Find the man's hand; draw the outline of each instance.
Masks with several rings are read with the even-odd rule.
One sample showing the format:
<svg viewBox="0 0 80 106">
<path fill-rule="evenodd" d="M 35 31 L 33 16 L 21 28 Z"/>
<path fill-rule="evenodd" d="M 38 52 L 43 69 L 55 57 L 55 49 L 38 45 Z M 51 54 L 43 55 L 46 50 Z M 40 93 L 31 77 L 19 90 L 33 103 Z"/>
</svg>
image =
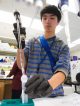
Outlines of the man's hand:
<svg viewBox="0 0 80 106">
<path fill-rule="evenodd" d="M 32 91 L 34 93 L 35 97 L 41 97 L 50 96 L 53 90 L 48 81 L 41 75 L 34 75 L 33 77 L 29 79 L 25 85 L 26 88 L 25 93 L 30 94 Z"/>
<path fill-rule="evenodd" d="M 20 48 L 22 48 L 22 50 L 25 46 L 25 41 L 26 35 L 25 28 L 24 27 L 20 27 L 20 33 L 21 45 L 20 46 L 22 47 L 19 47 L 19 42 L 20 42 L 18 38 L 17 25 L 17 23 L 15 23 L 13 24 L 14 28 L 13 33 L 14 33 L 17 43 L 17 47 Z"/>
</svg>

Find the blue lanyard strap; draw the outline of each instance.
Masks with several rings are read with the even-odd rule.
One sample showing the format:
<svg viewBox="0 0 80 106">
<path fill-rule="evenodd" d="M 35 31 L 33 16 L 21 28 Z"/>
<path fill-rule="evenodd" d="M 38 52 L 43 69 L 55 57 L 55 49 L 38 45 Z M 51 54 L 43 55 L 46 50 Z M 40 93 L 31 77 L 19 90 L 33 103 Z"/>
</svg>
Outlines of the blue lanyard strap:
<svg viewBox="0 0 80 106">
<path fill-rule="evenodd" d="M 45 36 L 40 36 L 39 39 L 40 37 L 40 41 L 42 46 L 46 52 L 49 58 L 51 66 L 52 72 L 54 72 L 53 68 L 55 64 L 55 59 L 52 54 L 50 49 L 51 49 L 49 46 L 47 40 L 43 37 Z M 52 44 L 53 44 L 52 42 L 51 46 L 52 48 Z"/>
</svg>

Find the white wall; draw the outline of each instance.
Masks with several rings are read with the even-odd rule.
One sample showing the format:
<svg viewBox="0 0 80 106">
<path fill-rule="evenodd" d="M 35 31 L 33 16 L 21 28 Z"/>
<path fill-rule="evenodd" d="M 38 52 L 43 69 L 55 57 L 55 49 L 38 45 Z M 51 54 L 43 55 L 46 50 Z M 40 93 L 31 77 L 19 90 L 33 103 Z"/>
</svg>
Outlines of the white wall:
<svg viewBox="0 0 80 106">
<path fill-rule="evenodd" d="M 77 13 L 79 10 L 78 0 L 69 0 L 69 10 L 74 13 Z"/>
<path fill-rule="evenodd" d="M 78 56 L 80 59 L 80 50 L 78 51 L 71 52 L 71 56 Z"/>
</svg>

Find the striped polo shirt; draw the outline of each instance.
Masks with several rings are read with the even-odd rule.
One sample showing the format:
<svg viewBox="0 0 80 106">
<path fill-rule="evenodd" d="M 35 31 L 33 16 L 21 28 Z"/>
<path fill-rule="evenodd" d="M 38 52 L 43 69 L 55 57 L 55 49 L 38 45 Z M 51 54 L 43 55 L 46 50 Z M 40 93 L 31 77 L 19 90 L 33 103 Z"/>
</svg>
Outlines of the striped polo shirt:
<svg viewBox="0 0 80 106">
<path fill-rule="evenodd" d="M 64 43 L 64 42 L 55 36 L 54 37 L 47 39 L 46 39 L 48 43 L 49 47 L 50 46 L 52 54 L 55 59 L 56 63 L 54 67 L 52 68 L 56 71 L 54 73 L 52 72 L 51 67 L 50 61 L 48 55 L 47 55 L 45 50 L 43 49 L 45 48 L 42 48 L 39 37 L 37 38 L 33 38 L 27 42 L 24 50 L 25 58 L 29 57 L 28 58 L 27 70 L 26 73 L 27 71 L 27 76 L 30 77 L 31 75 L 40 74 L 44 76 L 44 78 L 48 80 L 49 79 L 57 72 L 57 70 L 61 71 L 65 74 L 66 78 L 69 73 L 70 69 L 70 54 L 68 46 L 65 44 Z M 64 93 L 62 85 L 59 86 L 55 89 L 53 91 L 51 96 L 53 97 L 54 96 L 64 95 Z"/>
</svg>

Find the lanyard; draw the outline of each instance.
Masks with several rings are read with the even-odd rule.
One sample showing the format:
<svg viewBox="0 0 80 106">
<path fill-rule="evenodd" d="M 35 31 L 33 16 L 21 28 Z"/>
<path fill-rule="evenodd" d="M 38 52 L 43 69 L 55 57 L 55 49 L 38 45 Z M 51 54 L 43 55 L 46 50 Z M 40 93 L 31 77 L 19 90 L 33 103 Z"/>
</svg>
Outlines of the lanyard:
<svg viewBox="0 0 80 106">
<path fill-rule="evenodd" d="M 43 62 L 46 56 L 48 55 L 50 62 L 52 71 L 54 74 L 53 66 L 54 68 L 55 63 L 55 59 L 52 54 L 50 49 L 51 49 L 51 48 L 53 44 L 53 41 L 50 46 L 49 48 L 49 46 L 47 40 L 43 37 L 45 36 L 41 36 L 39 37 L 40 39 L 41 45 L 44 49 L 46 51 L 46 55 L 45 55 L 43 60 L 39 63 L 39 65 Z"/>
</svg>

